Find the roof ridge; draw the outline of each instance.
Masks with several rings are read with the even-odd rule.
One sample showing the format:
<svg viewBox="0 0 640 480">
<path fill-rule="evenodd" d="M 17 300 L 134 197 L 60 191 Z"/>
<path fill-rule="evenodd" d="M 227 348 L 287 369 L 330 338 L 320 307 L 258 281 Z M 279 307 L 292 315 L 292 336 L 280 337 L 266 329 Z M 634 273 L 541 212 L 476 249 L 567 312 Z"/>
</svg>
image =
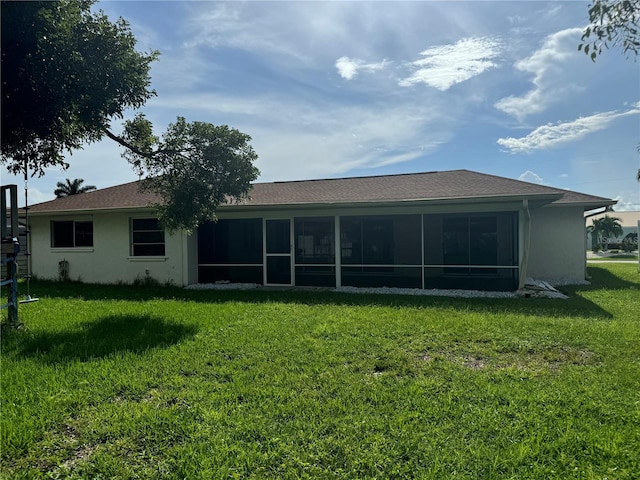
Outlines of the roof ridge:
<svg viewBox="0 0 640 480">
<path fill-rule="evenodd" d="M 289 180 L 266 182 L 256 182 L 255 184 L 265 185 L 270 184 L 298 183 L 327 181 L 348 180 L 361 179 L 380 178 L 389 177 L 412 176 L 432 174 L 443 173 L 450 173 L 463 170 L 451 170 L 447 171 L 437 171 L 415 172 L 390 174 L 368 175 L 328 178 L 312 179 Z"/>
</svg>

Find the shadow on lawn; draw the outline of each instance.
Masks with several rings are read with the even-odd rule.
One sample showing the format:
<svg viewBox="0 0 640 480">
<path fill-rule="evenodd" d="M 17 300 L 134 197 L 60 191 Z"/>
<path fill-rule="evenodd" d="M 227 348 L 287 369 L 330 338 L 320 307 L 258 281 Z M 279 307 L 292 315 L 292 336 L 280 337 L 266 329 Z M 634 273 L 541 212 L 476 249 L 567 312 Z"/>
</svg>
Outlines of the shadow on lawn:
<svg viewBox="0 0 640 480">
<path fill-rule="evenodd" d="M 112 354 L 126 352 L 141 353 L 153 348 L 172 345 L 187 337 L 194 335 L 197 329 L 193 326 L 173 323 L 150 315 L 115 315 L 82 324 L 78 330 L 61 332 L 46 332 L 31 336 L 24 336 L 22 341 L 15 344 L 18 355 L 30 357 L 37 357 L 46 362 L 56 362 L 74 360 L 85 361 L 107 357 Z"/>
<path fill-rule="evenodd" d="M 640 290 L 640 276 L 635 265 L 617 265 L 613 264 L 606 267 L 602 266 L 601 267 L 589 265 L 587 271 L 591 278 L 591 285 L 579 286 L 573 288 L 577 291 L 604 290 L 622 290 L 633 289 Z M 614 274 L 610 269 L 619 267 L 633 269 L 633 274 L 636 279 L 634 283 Z"/>
<path fill-rule="evenodd" d="M 581 295 L 582 292 L 601 290 L 618 290 L 639 289 L 639 282 L 631 282 L 620 277 L 603 267 L 589 267 L 589 273 L 593 277 L 591 285 L 563 287 L 559 289 L 571 297 L 567 300 L 536 298 L 497 299 L 493 298 L 470 298 L 369 294 L 351 294 L 320 290 L 279 289 L 231 290 L 210 290 L 206 291 L 188 290 L 176 287 L 141 287 L 51 282 L 39 282 L 32 289 L 37 290 L 40 296 L 94 300 L 112 299 L 134 301 L 146 301 L 152 299 L 162 299 L 216 304 L 229 302 L 252 303 L 266 303 L 275 302 L 314 305 L 377 306 L 407 307 L 422 308 L 426 307 L 449 308 L 483 312 L 501 312 L 550 317 L 580 317 L 606 319 L 612 318 L 611 314 L 598 305 Z"/>
</svg>

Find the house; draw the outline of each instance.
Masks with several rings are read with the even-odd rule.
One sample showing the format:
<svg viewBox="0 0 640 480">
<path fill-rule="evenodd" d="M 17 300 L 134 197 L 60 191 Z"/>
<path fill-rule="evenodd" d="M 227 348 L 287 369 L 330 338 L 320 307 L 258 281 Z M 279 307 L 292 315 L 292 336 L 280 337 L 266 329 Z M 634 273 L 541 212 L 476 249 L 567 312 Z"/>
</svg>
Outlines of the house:
<svg viewBox="0 0 640 480">
<path fill-rule="evenodd" d="M 622 236 L 608 238 L 607 243 L 610 249 L 621 248 L 623 239 L 629 234 L 633 233 L 638 234 L 638 225 L 640 225 L 640 211 L 626 211 L 622 212 L 606 212 L 590 216 L 587 220 L 587 227 L 591 225 L 593 220 L 602 218 L 606 216 L 618 218 L 622 229 Z M 588 248 L 593 248 L 593 243 L 592 236 L 590 232 L 587 232 L 587 244 Z"/>
<path fill-rule="evenodd" d="M 136 182 L 36 204 L 30 210 L 33 274 L 40 278 L 57 278 L 61 273 L 86 282 L 129 282 L 146 277 L 179 285 L 220 282 L 248 282 L 266 285 L 449 288 L 496 290 L 516 290 L 528 276 L 554 283 L 583 283 L 586 273 L 585 212 L 615 204 L 613 200 L 465 170 L 254 184 L 248 200 L 219 206 L 217 222 L 204 223 L 192 234 L 166 232 L 148 205 L 159 200 L 150 193 L 141 193 Z"/>
</svg>

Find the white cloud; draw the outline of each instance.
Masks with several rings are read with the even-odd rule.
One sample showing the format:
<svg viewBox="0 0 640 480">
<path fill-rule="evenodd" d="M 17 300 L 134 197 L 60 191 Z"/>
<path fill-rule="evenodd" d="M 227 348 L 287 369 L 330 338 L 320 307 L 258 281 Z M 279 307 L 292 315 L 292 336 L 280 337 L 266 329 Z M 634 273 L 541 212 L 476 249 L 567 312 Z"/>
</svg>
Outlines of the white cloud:
<svg viewBox="0 0 640 480">
<path fill-rule="evenodd" d="M 612 122 L 621 117 L 640 113 L 640 107 L 636 104 L 632 109 L 621 112 L 613 111 L 600 113 L 585 117 L 581 117 L 571 122 L 544 125 L 537 128 L 524 137 L 518 138 L 509 137 L 497 139 L 497 143 L 505 148 L 511 153 L 527 153 L 536 150 L 552 148 L 560 144 L 566 143 L 578 140 L 583 138 L 589 134 L 596 131 L 606 129 Z"/>
<path fill-rule="evenodd" d="M 615 212 L 634 211 L 640 211 L 640 192 L 636 191 L 636 192 L 630 190 L 624 191 L 619 194 L 614 198 L 618 203 L 613 207 Z"/>
<path fill-rule="evenodd" d="M 47 201 L 54 199 L 55 195 L 51 193 L 46 193 L 39 190 L 35 188 L 28 188 L 28 201 L 30 205 Z M 18 201 L 19 205 L 24 207 L 24 200 Z"/>
<path fill-rule="evenodd" d="M 439 99 L 430 99 L 428 110 L 416 99 L 416 95 L 394 96 L 392 101 L 379 100 L 359 105 L 337 102 L 331 98 L 310 98 L 290 97 L 287 93 L 249 96 L 230 95 L 225 92 L 177 95 L 154 99 L 154 105 L 169 110 L 178 107 L 189 110 L 191 118 L 224 118 L 226 123 L 251 134 L 253 146 L 259 156 L 257 165 L 261 172 L 260 181 L 285 180 L 326 177 L 344 174 L 353 169 L 372 168 L 405 162 L 428 156 L 441 145 L 450 141 L 455 131 L 452 127 L 457 121 L 457 104 Z"/>
<path fill-rule="evenodd" d="M 384 60 L 378 63 L 366 63 L 359 59 L 354 59 L 344 56 L 336 61 L 335 65 L 341 77 L 347 80 L 350 80 L 354 78 L 360 70 L 368 72 L 373 72 L 385 68 L 388 61 Z"/>
<path fill-rule="evenodd" d="M 542 178 L 537 174 L 529 170 L 528 170 L 524 172 L 518 177 L 518 180 L 541 185 L 544 185 L 544 182 Z"/>
<path fill-rule="evenodd" d="M 368 36 L 362 24 L 370 11 L 376 11 L 374 6 L 349 2 L 279 2 L 276 6 L 266 2 L 190 2 L 188 6 L 189 18 L 184 27 L 188 34 L 187 47 L 204 46 L 215 48 L 227 47 L 257 54 L 279 65 L 315 67 L 319 58 L 336 58 L 335 52 L 337 47 L 349 44 L 356 55 L 361 56 L 369 49 L 368 42 L 357 42 L 358 35 Z"/>
<path fill-rule="evenodd" d="M 412 75 L 399 81 L 399 86 L 411 86 L 419 83 L 423 83 L 443 91 L 458 83 L 463 82 L 482 73 L 487 70 L 497 66 L 493 61 L 500 53 L 502 49 L 502 43 L 496 39 L 485 37 L 479 38 L 468 38 L 460 40 L 454 44 L 433 47 L 421 52 L 422 58 L 411 63 L 415 70 Z"/>
<path fill-rule="evenodd" d="M 533 74 L 533 88 L 521 96 L 510 96 L 502 99 L 496 103 L 495 107 L 519 119 L 542 112 L 552 103 L 563 97 L 569 91 L 580 88 L 575 84 L 567 80 L 574 75 L 574 68 L 568 68 L 568 61 L 578 62 L 585 60 L 580 56 L 576 54 L 576 47 L 583 29 L 574 28 L 561 31 L 546 37 L 541 47 L 529 57 L 519 61 L 515 64 L 515 68 L 523 72 Z"/>
</svg>

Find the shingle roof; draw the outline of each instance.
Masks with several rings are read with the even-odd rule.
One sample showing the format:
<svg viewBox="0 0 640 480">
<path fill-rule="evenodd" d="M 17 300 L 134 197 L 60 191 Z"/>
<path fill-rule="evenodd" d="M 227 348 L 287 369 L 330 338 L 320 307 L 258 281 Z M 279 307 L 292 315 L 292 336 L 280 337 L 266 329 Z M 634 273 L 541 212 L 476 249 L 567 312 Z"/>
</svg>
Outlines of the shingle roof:
<svg viewBox="0 0 640 480">
<path fill-rule="evenodd" d="M 254 184 L 249 197 L 238 205 L 250 206 L 303 205 L 401 202 L 406 201 L 426 201 L 505 197 L 528 198 L 543 197 L 555 204 L 578 204 L 602 206 L 616 203 L 609 199 L 466 170 L 315 180 L 262 183 Z M 138 181 L 41 203 L 32 206 L 30 212 L 35 213 L 89 210 L 145 208 L 151 203 L 158 202 L 159 198 L 151 193 L 138 191 Z M 221 208 L 234 208 L 235 203 Z"/>
</svg>

